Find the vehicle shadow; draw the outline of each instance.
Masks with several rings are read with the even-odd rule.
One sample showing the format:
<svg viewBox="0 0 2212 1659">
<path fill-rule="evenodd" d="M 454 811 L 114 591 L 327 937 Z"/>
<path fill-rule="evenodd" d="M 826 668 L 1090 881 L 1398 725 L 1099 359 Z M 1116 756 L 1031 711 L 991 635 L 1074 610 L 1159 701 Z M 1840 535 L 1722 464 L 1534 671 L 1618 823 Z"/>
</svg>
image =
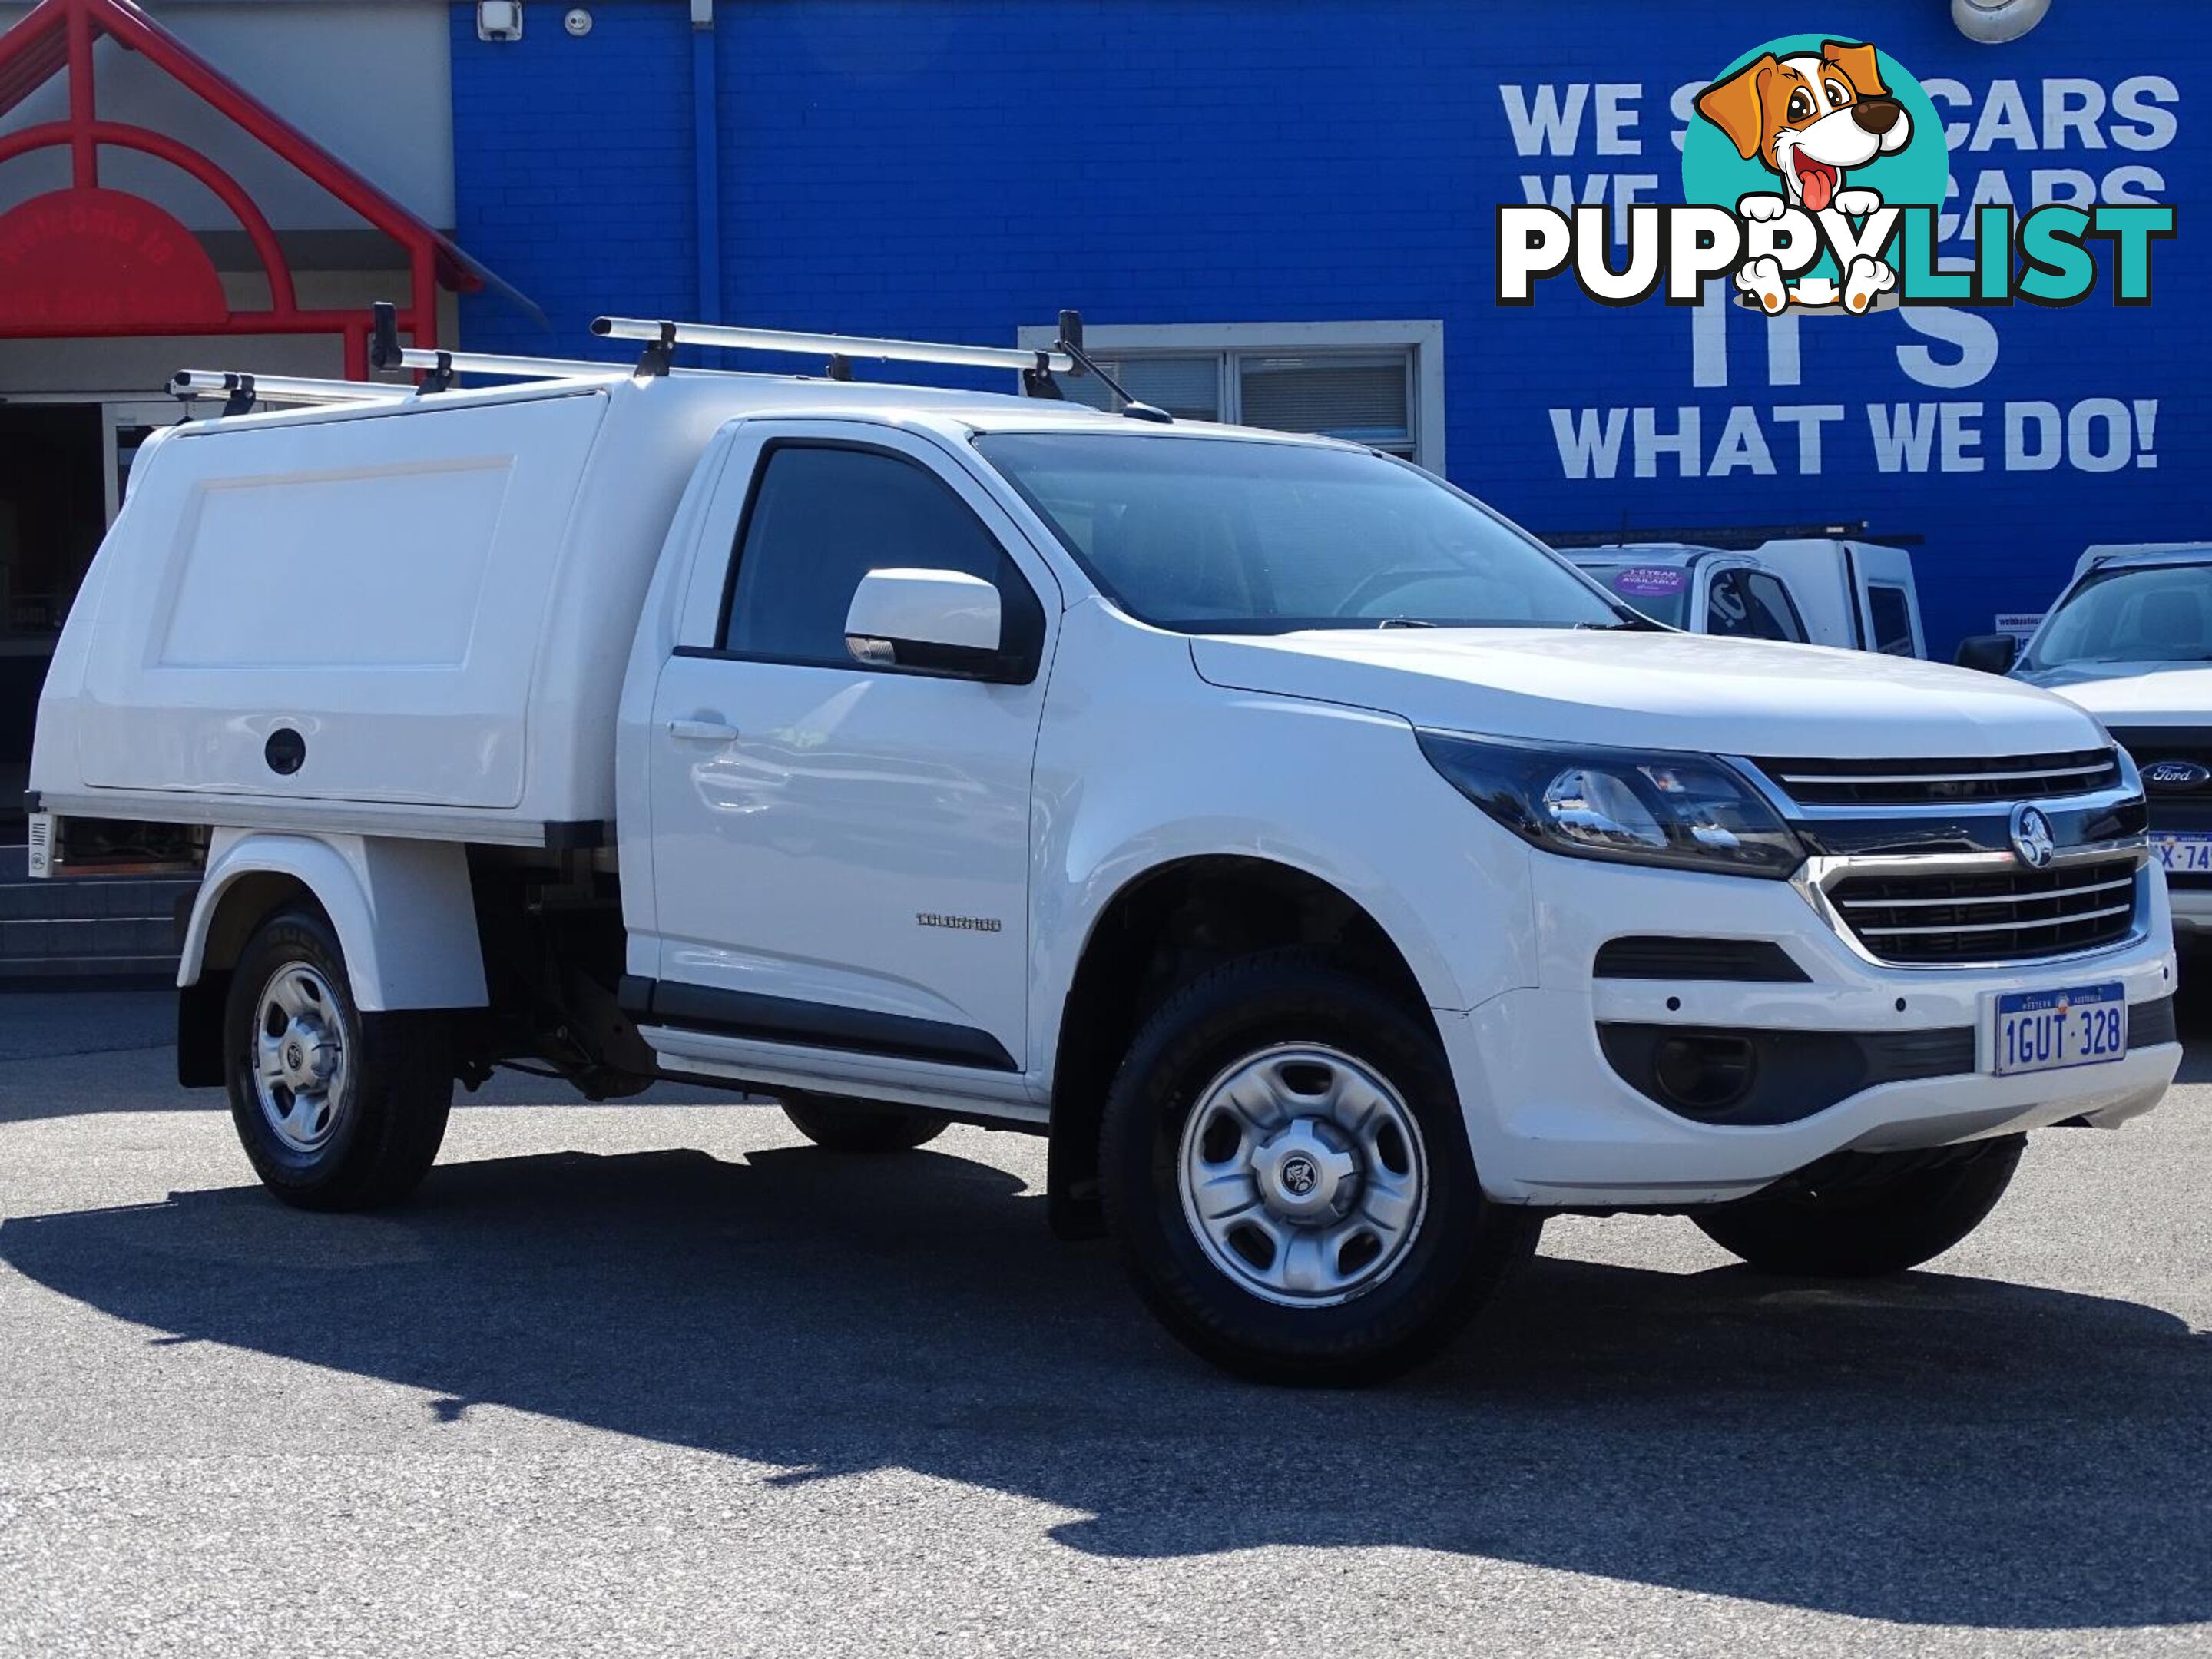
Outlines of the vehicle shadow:
<svg viewBox="0 0 2212 1659">
<path fill-rule="evenodd" d="M 0 1256 L 37 1283 L 175 1340 L 211 1341 L 426 1389 L 434 1422 L 489 1403 L 774 1465 L 782 1485 L 895 1466 L 1078 1510 L 1054 1535 L 1070 1547 L 1115 1557 L 1168 1557 L 1267 1545 L 1403 1545 L 1896 1621 L 2052 1629 L 2212 1619 L 2212 1577 L 2202 1546 L 2212 1513 L 2212 1340 L 2160 1312 L 2114 1300 L 1930 1273 L 1839 1291 L 1730 1269 L 1678 1275 L 1546 1257 L 1455 1354 L 1405 1384 L 1363 1393 L 1275 1391 L 1224 1380 L 1182 1354 L 1134 1305 L 1109 1249 L 1048 1245 L 1038 1199 L 1001 1170 L 936 1152 L 857 1161 L 792 1148 L 726 1164 L 699 1152 L 543 1156 L 441 1166 L 411 1208 L 374 1218 L 301 1215 L 249 1188 L 178 1194 L 167 1202 L 6 1221 Z"/>
</svg>

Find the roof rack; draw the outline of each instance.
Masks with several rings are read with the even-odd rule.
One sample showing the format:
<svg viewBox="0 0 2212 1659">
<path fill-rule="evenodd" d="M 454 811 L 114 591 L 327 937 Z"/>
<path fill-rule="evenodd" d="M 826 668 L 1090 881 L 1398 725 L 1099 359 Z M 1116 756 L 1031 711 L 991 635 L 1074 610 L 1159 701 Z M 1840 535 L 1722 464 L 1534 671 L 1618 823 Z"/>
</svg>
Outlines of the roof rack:
<svg viewBox="0 0 2212 1659">
<path fill-rule="evenodd" d="M 373 305 L 369 359 L 375 369 L 422 371 L 420 385 L 331 380 L 190 369 L 172 377 L 169 392 L 187 402 L 202 396 L 225 395 L 224 415 L 245 414 L 259 400 L 335 404 L 391 401 L 449 390 L 460 372 L 526 379 L 666 375 L 678 344 L 776 353 L 827 353 L 830 379 L 850 380 L 852 358 L 1018 370 L 1029 396 L 1061 398 L 1054 374 L 1095 374 L 1121 398 L 1124 415 L 1146 421 L 1170 422 L 1167 412 L 1135 400 L 1084 351 L 1081 316 L 1073 310 L 1060 313 L 1060 337 L 1050 349 L 981 346 L 602 316 L 590 325 L 597 337 L 641 342 L 644 347 L 634 372 L 605 361 L 555 359 L 406 347 L 399 341 L 397 307 L 389 301 Z"/>
<path fill-rule="evenodd" d="M 529 379 L 623 374 L 621 365 L 602 361 L 568 360 L 404 347 L 399 343 L 396 306 L 388 301 L 374 303 L 369 356 L 372 367 L 385 370 L 410 369 L 426 371 L 419 391 L 433 393 L 450 389 L 458 372 Z"/>
<path fill-rule="evenodd" d="M 1923 545 L 1925 538 L 1918 533 L 1872 534 L 1864 520 L 1795 525 L 1662 527 L 1623 526 L 1613 531 L 1537 532 L 1539 539 L 1557 550 L 1582 550 L 1632 544 L 1677 544 L 1728 550 L 1748 550 L 1771 540 L 1814 539 L 1848 539 L 1879 545 L 1905 547 Z"/>
<path fill-rule="evenodd" d="M 1136 400 L 1084 350 L 1081 313 L 1064 309 L 1060 314 L 1060 337 L 1050 349 L 981 346 L 609 316 L 594 319 L 591 331 L 602 337 L 640 342 L 644 346 L 635 372 L 644 378 L 667 374 L 676 346 L 687 344 L 736 350 L 828 356 L 827 374 L 831 380 L 850 381 L 852 359 L 921 362 L 960 367 L 1018 370 L 1027 396 L 1057 400 L 1064 397 L 1053 378 L 1055 373 L 1096 375 L 1121 399 L 1124 416 L 1166 424 L 1173 418 L 1165 411 Z"/>
<path fill-rule="evenodd" d="M 1026 373 L 1079 372 L 1075 357 L 1068 351 L 981 346 L 730 326 L 720 325 L 603 316 L 592 322 L 592 332 L 602 337 L 645 343 L 637 372 L 646 374 L 665 374 L 673 348 L 687 344 L 738 350 L 828 356 L 831 379 L 850 380 L 849 360 L 915 362 L 963 367 L 1012 369 Z"/>
<path fill-rule="evenodd" d="M 305 404 L 332 404 L 392 401 L 413 395 L 415 387 L 401 385 L 205 370 L 181 370 L 172 375 L 166 388 L 170 395 L 188 404 L 205 397 L 222 397 L 225 401 L 222 415 L 246 414 L 260 400 Z"/>
</svg>

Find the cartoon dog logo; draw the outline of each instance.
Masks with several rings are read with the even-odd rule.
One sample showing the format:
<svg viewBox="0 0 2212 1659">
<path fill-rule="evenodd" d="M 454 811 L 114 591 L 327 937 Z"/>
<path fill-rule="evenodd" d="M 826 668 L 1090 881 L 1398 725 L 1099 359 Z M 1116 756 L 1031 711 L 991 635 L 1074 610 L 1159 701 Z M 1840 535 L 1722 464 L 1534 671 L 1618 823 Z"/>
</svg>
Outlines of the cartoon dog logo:
<svg viewBox="0 0 2212 1659">
<path fill-rule="evenodd" d="M 1846 185 L 1847 171 L 1905 148 L 1911 137 L 1911 118 L 1881 82 L 1875 46 L 1828 40 L 1819 51 L 1779 58 L 1769 52 L 1698 94 L 1695 107 L 1728 137 L 1743 159 L 1759 161 L 1782 180 L 1783 193 L 1742 196 L 1737 211 L 1748 221 L 1778 220 L 1789 208 L 1862 217 L 1882 206 L 1879 191 Z M 1836 300 L 1833 281 L 1821 276 L 1786 283 L 1776 258 L 1751 259 L 1735 276 L 1736 286 L 1772 314 L 1791 303 L 1826 306 Z M 1860 257 L 1843 274 L 1841 301 L 1852 313 L 1864 313 L 1877 295 L 1896 286 L 1896 272 L 1880 258 Z"/>
</svg>

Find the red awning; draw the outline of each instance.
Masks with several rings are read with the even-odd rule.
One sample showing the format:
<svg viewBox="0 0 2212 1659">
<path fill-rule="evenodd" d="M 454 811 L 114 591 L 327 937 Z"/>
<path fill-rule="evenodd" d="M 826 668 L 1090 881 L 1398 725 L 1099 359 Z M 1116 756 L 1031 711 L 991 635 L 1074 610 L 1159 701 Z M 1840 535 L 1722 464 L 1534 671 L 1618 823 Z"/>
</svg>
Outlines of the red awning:
<svg viewBox="0 0 2212 1659">
<path fill-rule="evenodd" d="M 0 137 L 0 164 L 35 149 L 67 147 L 72 154 L 72 185 L 0 215 L 0 336 L 189 332 L 258 333 L 338 331 L 347 338 L 349 374 L 366 374 L 367 319 L 299 307 L 289 268 L 270 223 L 236 181 L 213 161 L 161 132 L 98 118 L 94 46 L 102 35 L 142 56 L 406 250 L 414 272 L 412 303 L 402 311 L 401 325 L 420 345 L 435 343 L 435 286 L 465 293 L 495 289 L 542 320 L 536 307 L 435 228 L 250 94 L 128 0 L 44 0 L 0 39 L 0 118 L 59 73 L 70 76 L 69 117 Z M 227 204 L 252 242 L 270 281 L 271 304 L 266 312 L 234 312 L 210 295 L 213 267 L 192 235 L 157 205 L 99 186 L 98 153 L 112 147 L 149 153 L 198 179 Z"/>
</svg>

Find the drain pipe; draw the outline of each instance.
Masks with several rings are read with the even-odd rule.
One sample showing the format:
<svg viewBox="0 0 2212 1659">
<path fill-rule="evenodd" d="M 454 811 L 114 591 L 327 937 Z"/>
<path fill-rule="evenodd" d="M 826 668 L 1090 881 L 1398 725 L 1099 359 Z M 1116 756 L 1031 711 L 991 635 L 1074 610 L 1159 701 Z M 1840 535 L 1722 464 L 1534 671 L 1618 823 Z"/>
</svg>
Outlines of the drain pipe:
<svg viewBox="0 0 2212 1659">
<path fill-rule="evenodd" d="M 721 279 L 719 163 L 720 139 L 714 0 L 690 0 L 695 141 L 695 207 L 697 247 L 698 319 L 710 323 L 721 321 Z"/>
</svg>

